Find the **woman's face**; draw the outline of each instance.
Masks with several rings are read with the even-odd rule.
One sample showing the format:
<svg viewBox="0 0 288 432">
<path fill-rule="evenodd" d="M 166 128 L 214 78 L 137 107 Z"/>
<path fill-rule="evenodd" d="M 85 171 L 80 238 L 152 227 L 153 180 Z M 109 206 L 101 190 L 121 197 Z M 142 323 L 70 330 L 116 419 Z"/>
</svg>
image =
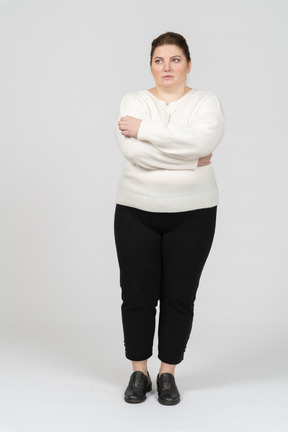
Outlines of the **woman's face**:
<svg viewBox="0 0 288 432">
<path fill-rule="evenodd" d="M 177 88 L 178 86 L 182 86 L 186 84 L 186 75 L 190 72 L 191 66 L 191 59 L 188 63 L 186 58 L 181 48 L 174 44 L 172 45 L 166 45 L 160 46 L 155 48 L 152 59 L 151 70 L 154 79 L 157 86 L 165 88 Z"/>
</svg>

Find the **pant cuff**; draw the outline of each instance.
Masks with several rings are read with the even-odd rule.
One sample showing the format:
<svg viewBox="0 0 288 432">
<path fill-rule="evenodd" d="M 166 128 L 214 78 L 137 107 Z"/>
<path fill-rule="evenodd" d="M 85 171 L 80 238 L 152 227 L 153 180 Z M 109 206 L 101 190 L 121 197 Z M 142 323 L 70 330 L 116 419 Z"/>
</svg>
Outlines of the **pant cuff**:
<svg viewBox="0 0 288 432">
<path fill-rule="evenodd" d="M 181 363 L 183 361 L 184 357 L 182 354 L 182 356 L 177 358 L 167 357 L 163 356 L 159 354 L 158 357 L 160 360 L 161 361 L 165 363 L 174 365 L 177 364 Z"/>
<path fill-rule="evenodd" d="M 152 352 L 148 353 L 144 353 L 143 355 L 132 355 L 128 353 L 125 353 L 125 355 L 128 360 L 135 361 L 142 361 L 146 360 L 152 356 Z"/>
</svg>

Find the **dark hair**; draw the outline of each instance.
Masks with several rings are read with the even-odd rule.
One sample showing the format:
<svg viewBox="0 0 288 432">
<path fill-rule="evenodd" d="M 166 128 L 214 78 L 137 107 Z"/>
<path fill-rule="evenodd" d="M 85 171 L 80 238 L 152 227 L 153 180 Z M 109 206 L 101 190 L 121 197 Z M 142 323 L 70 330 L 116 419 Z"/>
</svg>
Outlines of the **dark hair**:
<svg viewBox="0 0 288 432">
<path fill-rule="evenodd" d="M 181 48 L 184 54 L 188 63 L 191 59 L 189 49 L 185 38 L 180 34 L 173 32 L 167 32 L 160 35 L 152 41 L 151 47 L 150 58 L 150 67 L 152 64 L 152 59 L 155 48 L 159 46 L 166 45 L 176 45 L 180 48 Z"/>
</svg>

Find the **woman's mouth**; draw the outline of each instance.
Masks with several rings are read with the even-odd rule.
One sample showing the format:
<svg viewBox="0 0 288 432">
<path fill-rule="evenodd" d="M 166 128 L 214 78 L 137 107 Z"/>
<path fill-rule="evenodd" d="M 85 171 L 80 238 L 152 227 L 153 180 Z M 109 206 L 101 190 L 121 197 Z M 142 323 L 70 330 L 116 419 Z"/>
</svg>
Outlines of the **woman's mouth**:
<svg viewBox="0 0 288 432">
<path fill-rule="evenodd" d="M 173 78 L 173 76 L 169 75 L 163 76 L 164 80 L 165 79 Z"/>
</svg>

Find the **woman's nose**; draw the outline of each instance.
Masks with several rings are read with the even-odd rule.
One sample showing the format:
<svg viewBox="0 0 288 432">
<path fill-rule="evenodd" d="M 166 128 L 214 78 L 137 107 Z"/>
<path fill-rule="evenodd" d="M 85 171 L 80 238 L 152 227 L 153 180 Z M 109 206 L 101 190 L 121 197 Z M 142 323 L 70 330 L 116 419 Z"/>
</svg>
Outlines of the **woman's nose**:
<svg viewBox="0 0 288 432">
<path fill-rule="evenodd" d="M 164 65 L 164 71 L 170 71 L 171 67 L 169 63 L 165 64 Z"/>
</svg>

